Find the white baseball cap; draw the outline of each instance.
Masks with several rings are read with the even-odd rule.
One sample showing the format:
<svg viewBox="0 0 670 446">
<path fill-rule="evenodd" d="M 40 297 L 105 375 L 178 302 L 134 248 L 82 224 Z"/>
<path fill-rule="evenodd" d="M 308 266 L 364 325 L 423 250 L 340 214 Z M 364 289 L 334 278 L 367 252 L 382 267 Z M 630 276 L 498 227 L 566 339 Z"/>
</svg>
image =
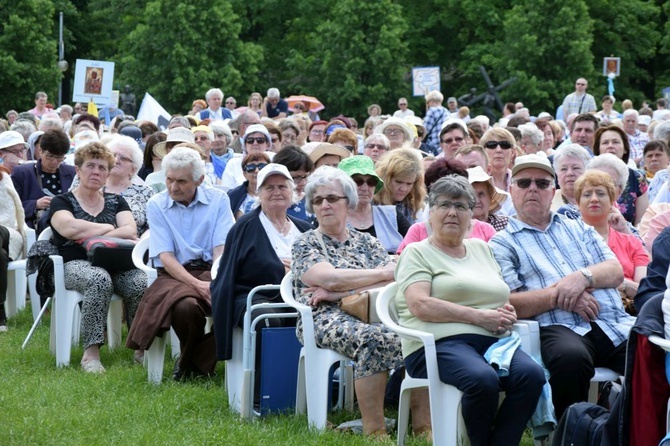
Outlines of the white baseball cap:
<svg viewBox="0 0 670 446">
<path fill-rule="evenodd" d="M 257 179 L 257 191 L 260 189 L 264 182 L 267 178 L 273 175 L 281 175 L 293 182 L 293 179 L 290 174 L 286 166 L 279 164 L 275 163 L 271 163 L 262 168 L 258 174 Z"/>
</svg>

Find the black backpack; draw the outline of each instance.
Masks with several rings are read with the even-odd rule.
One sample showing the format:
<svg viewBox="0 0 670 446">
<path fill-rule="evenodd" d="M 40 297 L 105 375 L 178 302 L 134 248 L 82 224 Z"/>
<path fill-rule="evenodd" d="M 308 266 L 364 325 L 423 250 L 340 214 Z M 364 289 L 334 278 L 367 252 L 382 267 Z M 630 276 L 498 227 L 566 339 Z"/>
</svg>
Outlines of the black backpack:
<svg viewBox="0 0 670 446">
<path fill-rule="evenodd" d="M 598 405 L 586 402 L 579 402 L 571 405 L 562 416 L 554 435 L 552 446 L 598 446 L 601 444 L 604 428 L 609 416 L 609 411 Z"/>
</svg>

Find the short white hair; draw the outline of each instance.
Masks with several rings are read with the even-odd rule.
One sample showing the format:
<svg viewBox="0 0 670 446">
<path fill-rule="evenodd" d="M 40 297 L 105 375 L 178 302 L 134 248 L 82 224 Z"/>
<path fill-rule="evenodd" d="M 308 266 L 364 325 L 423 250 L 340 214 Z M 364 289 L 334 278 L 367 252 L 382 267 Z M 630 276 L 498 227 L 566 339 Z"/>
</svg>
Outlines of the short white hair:
<svg viewBox="0 0 670 446">
<path fill-rule="evenodd" d="M 273 87 L 273 88 L 268 89 L 267 94 L 268 97 L 271 98 L 278 98 L 280 97 L 280 93 L 279 89 Z"/>
<path fill-rule="evenodd" d="M 605 153 L 591 159 L 586 167 L 586 171 L 595 169 L 599 170 L 603 168 L 610 168 L 616 172 L 619 176 L 617 184 L 623 191 L 627 184 L 630 172 L 629 169 L 624 162 L 615 155 L 610 153 Z"/>
<path fill-rule="evenodd" d="M 529 122 L 518 126 L 518 129 L 521 133 L 522 138 L 526 137 L 530 138 L 532 143 L 535 145 L 540 145 L 544 140 L 544 133 L 533 123 Z"/>
<path fill-rule="evenodd" d="M 207 101 L 214 95 L 217 94 L 223 99 L 224 95 L 221 89 L 217 88 L 213 88 L 209 90 L 208 90 L 205 96 Z"/>
<path fill-rule="evenodd" d="M 426 102 L 433 102 L 433 101 L 441 103 L 444 101 L 444 97 L 442 93 L 440 91 L 436 90 L 432 90 L 425 95 L 425 98 Z"/>
<path fill-rule="evenodd" d="M 637 110 L 633 109 L 628 109 L 623 112 L 623 118 L 633 115 L 636 119 L 639 118 L 639 113 Z"/>
<path fill-rule="evenodd" d="M 128 136 L 120 134 L 113 134 L 109 140 L 105 145 L 110 149 L 126 148 L 130 150 L 131 159 L 135 173 L 142 167 L 144 155 L 136 140 Z"/>
<path fill-rule="evenodd" d="M 191 169 L 194 181 L 200 180 L 205 174 L 205 163 L 198 152 L 188 147 L 175 147 L 162 159 L 162 168 L 167 174 L 168 170 L 188 168 Z"/>
</svg>

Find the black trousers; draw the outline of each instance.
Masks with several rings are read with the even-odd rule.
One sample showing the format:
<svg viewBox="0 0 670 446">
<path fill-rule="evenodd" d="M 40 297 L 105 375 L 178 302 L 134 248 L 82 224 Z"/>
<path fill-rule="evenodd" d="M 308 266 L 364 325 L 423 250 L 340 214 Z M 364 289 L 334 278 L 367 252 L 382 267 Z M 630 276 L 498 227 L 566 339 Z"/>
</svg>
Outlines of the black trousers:
<svg viewBox="0 0 670 446">
<path fill-rule="evenodd" d="M 4 306 L 1 306 L 5 303 L 8 284 L 8 264 L 10 260 L 8 255 L 9 243 L 9 232 L 7 228 L 1 225 L 0 226 L 0 305 L 2 308 L 0 311 L 3 316 L 4 314 Z"/>
<path fill-rule="evenodd" d="M 550 374 L 550 383 L 552 390 L 552 399 L 558 421 L 564 412 L 571 404 L 587 400 L 590 383 L 595 371 L 595 367 L 607 367 L 621 374 L 625 372 L 625 364 L 626 342 L 622 342 L 619 346 L 615 346 L 599 326 L 595 323 L 591 323 L 591 331 L 584 336 L 580 336 L 569 328 L 559 325 L 546 326 L 540 329 L 542 359 Z"/>
</svg>

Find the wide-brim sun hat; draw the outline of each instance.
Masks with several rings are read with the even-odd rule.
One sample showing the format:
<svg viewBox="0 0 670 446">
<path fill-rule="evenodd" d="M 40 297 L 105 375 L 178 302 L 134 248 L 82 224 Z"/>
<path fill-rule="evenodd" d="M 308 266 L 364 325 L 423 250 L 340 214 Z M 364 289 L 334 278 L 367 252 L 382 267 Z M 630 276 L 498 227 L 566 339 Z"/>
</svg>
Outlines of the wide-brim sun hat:
<svg viewBox="0 0 670 446">
<path fill-rule="evenodd" d="M 332 155 L 339 156 L 341 161 L 345 159 L 350 157 L 351 153 L 346 149 L 342 147 L 333 144 L 327 143 L 319 143 L 309 154 L 310 158 L 315 165 L 317 161 L 324 156 L 328 155 Z"/>
<path fill-rule="evenodd" d="M 193 143 L 196 141 L 194 135 L 191 130 L 183 127 L 177 127 L 170 130 L 167 134 L 166 140 L 158 143 L 153 147 L 153 151 L 154 155 L 162 159 L 167 154 L 166 145 L 168 142 Z"/>
<path fill-rule="evenodd" d="M 362 155 L 356 156 L 344 159 L 339 163 L 338 168 L 346 173 L 351 177 L 354 175 L 366 175 L 371 176 L 378 180 L 375 189 L 375 194 L 379 192 L 384 186 L 384 182 L 375 171 L 374 161 L 369 157 Z"/>
</svg>

